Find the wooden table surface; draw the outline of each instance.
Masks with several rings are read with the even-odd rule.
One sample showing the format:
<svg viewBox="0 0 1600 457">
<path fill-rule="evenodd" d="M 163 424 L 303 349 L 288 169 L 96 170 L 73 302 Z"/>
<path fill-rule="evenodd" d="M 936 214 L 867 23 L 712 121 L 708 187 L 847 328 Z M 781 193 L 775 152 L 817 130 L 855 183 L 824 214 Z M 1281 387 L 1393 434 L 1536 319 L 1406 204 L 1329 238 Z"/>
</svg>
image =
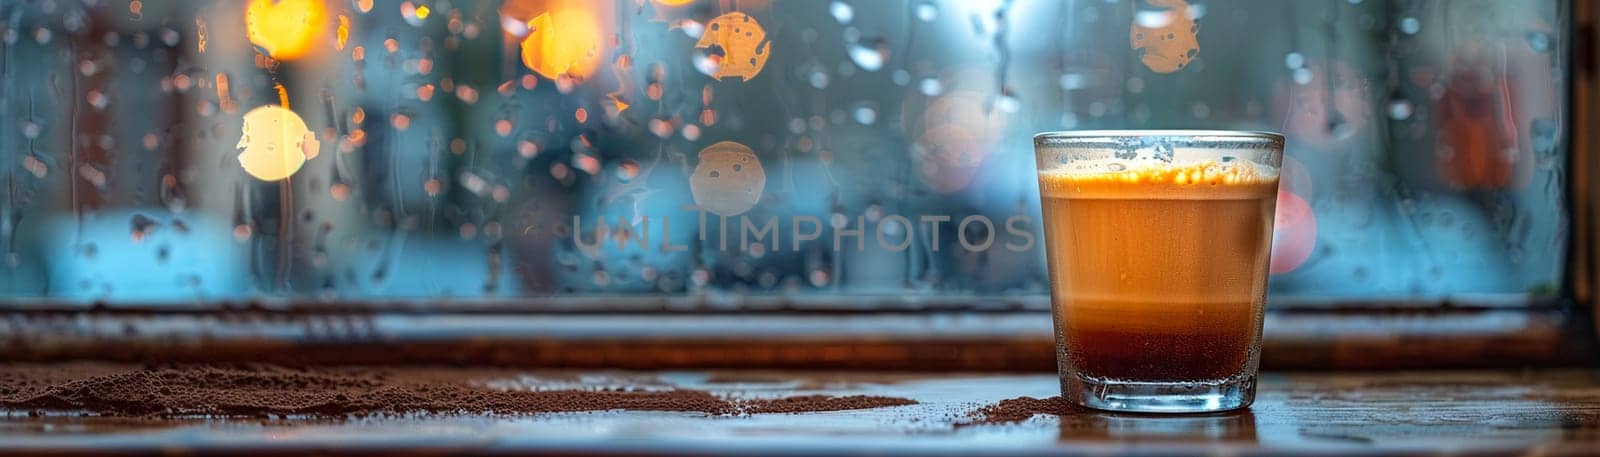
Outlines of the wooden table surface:
<svg viewBox="0 0 1600 457">
<path fill-rule="evenodd" d="M 433 453 L 515 453 L 706 454 L 747 455 L 752 453 L 905 454 L 1052 454 L 1078 451 L 1099 454 L 1333 454 L 1438 454 L 1551 455 L 1600 453 L 1600 371 L 1583 370 L 1372 373 L 1266 373 L 1255 406 L 1244 412 L 1190 416 L 1123 415 L 1079 410 L 1039 415 L 1021 423 L 973 426 L 969 412 L 1000 400 L 1022 396 L 1046 397 L 1057 394 L 1057 380 L 1051 375 L 895 374 L 724 371 L 638 373 L 681 388 L 706 390 L 725 395 L 864 394 L 906 397 L 920 402 L 909 406 L 821 413 L 712 416 L 696 413 L 606 411 L 508 417 L 435 415 L 349 419 L 166 419 L 84 416 L 63 412 L 0 411 L 0 452 L 54 453 L 222 451 L 244 453 L 326 451 L 380 454 L 419 449 Z M 512 385 L 527 377 L 497 375 L 480 381 Z"/>
</svg>

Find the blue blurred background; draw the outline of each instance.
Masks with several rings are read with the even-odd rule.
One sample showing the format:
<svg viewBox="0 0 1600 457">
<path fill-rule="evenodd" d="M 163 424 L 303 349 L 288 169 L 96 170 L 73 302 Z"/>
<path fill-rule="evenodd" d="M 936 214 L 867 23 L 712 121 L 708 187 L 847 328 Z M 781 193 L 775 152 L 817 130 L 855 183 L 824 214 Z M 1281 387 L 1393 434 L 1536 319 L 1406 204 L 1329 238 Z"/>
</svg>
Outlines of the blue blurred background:
<svg viewBox="0 0 1600 457">
<path fill-rule="evenodd" d="M 201 307 L 242 300 L 331 302 L 416 301 L 439 304 L 523 297 L 700 297 L 735 308 L 772 296 L 857 304 L 860 296 L 1039 303 L 1048 292 L 1041 244 L 1006 249 L 1039 231 L 1031 136 L 1038 131 L 1101 128 L 1196 128 L 1282 131 L 1289 138 L 1270 291 L 1274 305 L 1360 301 L 1524 303 L 1547 299 L 1560 290 L 1569 233 L 1566 210 L 1568 4 L 1554 0 L 1234 0 L 765 1 L 761 0 L 472 1 L 302 0 L 214 1 L 35 0 L 0 2 L 0 175 L 6 197 L 0 204 L 0 295 L 17 302 Z M 286 103 L 320 141 L 319 153 L 283 182 L 255 179 L 239 165 L 241 126 L 251 108 Z M 741 224 L 775 220 L 776 243 L 743 243 Z M 991 239 L 990 249 L 965 250 L 960 241 Z M 992 222 L 960 225 L 970 215 Z"/>
</svg>

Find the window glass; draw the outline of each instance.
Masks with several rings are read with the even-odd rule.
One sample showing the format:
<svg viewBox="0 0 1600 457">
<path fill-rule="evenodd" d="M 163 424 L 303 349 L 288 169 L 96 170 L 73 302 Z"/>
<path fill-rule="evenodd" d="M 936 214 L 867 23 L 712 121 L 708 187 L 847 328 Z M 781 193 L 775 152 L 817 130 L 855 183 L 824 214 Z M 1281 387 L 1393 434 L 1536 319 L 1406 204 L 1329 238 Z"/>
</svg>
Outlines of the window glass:
<svg viewBox="0 0 1600 457">
<path fill-rule="evenodd" d="M 878 296 L 911 302 L 993 297 L 1037 307 L 1048 293 L 1030 135 L 1063 129 L 1192 128 L 1280 131 L 1288 137 L 1270 289 L 1275 305 L 1356 301 L 1524 303 L 1558 291 L 1568 238 L 1566 212 L 1568 4 L 1551 0 L 929 1 L 616 0 L 453 1 L 311 0 L 200 1 L 44 0 L 0 4 L 0 178 L 7 196 L 0 205 L 0 291 L 6 299 L 80 303 L 192 305 L 244 300 L 465 300 L 525 297 L 687 297 L 738 308 L 770 296 L 858 304 L 849 297 Z"/>
</svg>

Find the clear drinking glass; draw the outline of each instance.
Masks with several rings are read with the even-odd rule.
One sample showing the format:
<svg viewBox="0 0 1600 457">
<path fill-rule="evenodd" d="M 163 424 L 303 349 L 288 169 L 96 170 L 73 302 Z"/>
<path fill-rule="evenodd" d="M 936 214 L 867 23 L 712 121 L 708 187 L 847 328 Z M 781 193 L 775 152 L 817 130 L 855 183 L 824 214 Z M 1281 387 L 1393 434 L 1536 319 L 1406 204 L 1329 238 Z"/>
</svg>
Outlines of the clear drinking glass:
<svg viewBox="0 0 1600 457">
<path fill-rule="evenodd" d="M 1083 406 L 1105 410 L 1147 412 L 1210 412 L 1248 407 L 1254 399 L 1274 215 L 1284 137 L 1259 132 L 1155 130 L 1050 132 L 1034 136 L 1063 396 Z"/>
</svg>

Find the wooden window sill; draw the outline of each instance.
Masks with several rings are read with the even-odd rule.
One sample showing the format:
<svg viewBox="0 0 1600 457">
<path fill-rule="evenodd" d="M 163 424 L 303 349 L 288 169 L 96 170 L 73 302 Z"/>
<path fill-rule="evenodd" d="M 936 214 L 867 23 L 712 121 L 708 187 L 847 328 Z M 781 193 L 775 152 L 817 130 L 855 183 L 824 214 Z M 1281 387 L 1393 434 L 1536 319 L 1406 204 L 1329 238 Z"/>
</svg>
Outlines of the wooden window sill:
<svg viewBox="0 0 1600 457">
<path fill-rule="evenodd" d="M 322 312 L 245 309 L 215 312 L 13 310 L 7 313 L 8 325 L 0 326 L 0 353 L 8 360 L 50 361 L 86 359 L 129 362 L 172 361 L 218 362 L 255 361 L 289 364 L 460 364 L 535 367 L 651 369 L 744 368 L 948 371 L 1052 372 L 1056 367 L 1050 315 L 1043 312 L 950 312 L 580 313 L 518 313 Z M 1265 327 L 1263 366 L 1268 369 L 1304 370 L 1552 367 L 1591 364 L 1596 358 L 1587 318 L 1556 308 L 1409 309 L 1400 310 L 1270 311 Z"/>
</svg>

